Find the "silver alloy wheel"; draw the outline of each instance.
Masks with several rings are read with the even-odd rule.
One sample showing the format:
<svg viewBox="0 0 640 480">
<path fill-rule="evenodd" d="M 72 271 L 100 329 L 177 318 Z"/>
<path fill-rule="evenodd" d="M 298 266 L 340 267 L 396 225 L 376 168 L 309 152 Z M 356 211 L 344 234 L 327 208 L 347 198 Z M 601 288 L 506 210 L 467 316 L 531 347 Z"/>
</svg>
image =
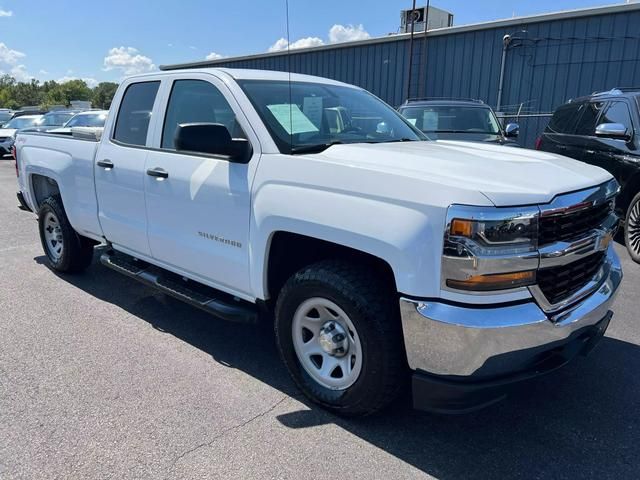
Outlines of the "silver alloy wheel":
<svg viewBox="0 0 640 480">
<path fill-rule="evenodd" d="M 55 261 L 59 260 L 62 255 L 64 246 L 62 232 L 59 221 L 55 214 L 51 212 L 47 212 L 44 221 L 44 234 L 46 247 L 49 254 Z"/>
<path fill-rule="evenodd" d="M 628 247 L 636 254 L 640 254 L 640 201 L 636 201 L 631 207 L 628 218 L 627 224 L 625 227 L 627 230 L 627 239 L 629 244 Z"/>
<path fill-rule="evenodd" d="M 303 368 L 317 383 L 331 390 L 345 390 L 355 383 L 361 372 L 363 354 L 360 339 L 352 322 L 343 310 L 333 302 L 325 298 L 315 297 L 303 302 L 296 310 L 292 324 L 292 335 L 295 352 Z"/>
</svg>

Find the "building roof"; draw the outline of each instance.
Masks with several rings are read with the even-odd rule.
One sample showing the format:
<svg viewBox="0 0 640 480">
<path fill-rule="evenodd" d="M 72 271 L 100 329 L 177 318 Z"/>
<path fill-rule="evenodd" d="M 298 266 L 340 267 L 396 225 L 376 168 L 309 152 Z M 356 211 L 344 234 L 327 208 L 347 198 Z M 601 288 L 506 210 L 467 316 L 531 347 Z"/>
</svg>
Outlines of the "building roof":
<svg viewBox="0 0 640 480">
<path fill-rule="evenodd" d="M 624 3 L 615 5 L 585 8 L 526 16 L 522 16 L 499 20 L 443 28 L 430 30 L 426 33 L 427 37 L 432 37 L 487 29 L 511 27 L 534 23 L 573 18 L 587 17 L 640 10 L 640 3 Z M 230 62 L 248 60 L 286 55 L 287 50 L 273 52 L 267 52 L 235 57 L 226 57 L 221 59 L 190 62 L 172 65 L 161 65 L 160 70 L 173 70 L 185 68 L 203 68 L 224 65 Z M 306 52 L 338 49 L 364 45 L 402 41 L 410 37 L 411 33 L 395 34 L 363 40 L 305 48 L 292 49 L 291 53 L 297 54 Z M 418 32 L 414 34 L 414 38 L 420 38 L 424 36 L 425 32 Z"/>
</svg>

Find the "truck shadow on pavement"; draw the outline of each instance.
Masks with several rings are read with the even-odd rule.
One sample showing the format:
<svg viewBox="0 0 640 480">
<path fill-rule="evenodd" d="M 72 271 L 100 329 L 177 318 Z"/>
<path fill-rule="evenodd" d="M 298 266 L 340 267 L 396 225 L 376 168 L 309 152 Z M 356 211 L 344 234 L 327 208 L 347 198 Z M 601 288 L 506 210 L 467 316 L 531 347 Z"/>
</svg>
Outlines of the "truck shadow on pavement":
<svg viewBox="0 0 640 480">
<path fill-rule="evenodd" d="M 440 479 L 467 478 L 638 478 L 640 468 L 640 346 L 606 337 L 588 358 L 581 357 L 563 369 L 531 382 L 502 402 L 479 412 L 458 416 L 440 416 L 413 411 L 406 397 L 378 416 L 357 420 L 347 420 L 334 416 L 311 404 L 305 402 L 306 408 L 276 416 L 287 428 L 302 429 L 329 423 L 333 423 L 418 469 Z M 282 365 L 276 350 L 272 330 L 269 325 L 255 326 L 224 322 L 118 274 L 95 262 L 84 275 L 59 277 L 93 296 L 116 305 L 156 328 L 198 348 L 226 367 L 238 369 L 286 394 L 302 398 Z M 36 262 L 44 263 L 43 257 L 37 257 Z"/>
</svg>

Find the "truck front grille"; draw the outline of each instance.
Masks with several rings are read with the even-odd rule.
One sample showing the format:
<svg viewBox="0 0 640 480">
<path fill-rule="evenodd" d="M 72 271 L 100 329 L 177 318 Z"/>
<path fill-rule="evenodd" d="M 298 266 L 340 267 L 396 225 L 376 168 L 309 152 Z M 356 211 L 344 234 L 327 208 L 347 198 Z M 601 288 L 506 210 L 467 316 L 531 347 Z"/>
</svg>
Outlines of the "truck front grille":
<svg viewBox="0 0 640 480">
<path fill-rule="evenodd" d="M 541 246 L 560 241 L 564 241 L 574 239 L 586 233 L 599 227 L 612 211 L 612 200 L 600 205 L 594 206 L 571 213 L 572 212 L 555 215 L 542 216 L 539 221 L 539 227 L 538 242 Z"/>
<path fill-rule="evenodd" d="M 537 272 L 537 279 L 539 287 L 547 299 L 551 304 L 555 304 L 564 300 L 570 297 L 586 285 L 598 272 L 604 263 L 605 257 L 605 252 L 598 252 L 578 261 L 565 265 L 541 269 Z"/>
</svg>

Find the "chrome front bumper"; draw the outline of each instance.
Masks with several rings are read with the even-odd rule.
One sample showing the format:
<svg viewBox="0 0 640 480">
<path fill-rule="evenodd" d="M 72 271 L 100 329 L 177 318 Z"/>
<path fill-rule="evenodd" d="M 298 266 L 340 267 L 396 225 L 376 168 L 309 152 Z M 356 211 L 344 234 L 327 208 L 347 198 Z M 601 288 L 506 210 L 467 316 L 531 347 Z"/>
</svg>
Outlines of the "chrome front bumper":
<svg viewBox="0 0 640 480">
<path fill-rule="evenodd" d="M 606 271 L 597 289 L 588 297 L 556 314 L 547 315 L 535 301 L 499 307 L 476 307 L 455 305 L 433 301 L 402 298 L 400 302 L 404 339 L 409 366 L 414 370 L 453 380 L 484 380 L 514 374 L 531 366 L 547 352 L 561 346 L 575 336 L 576 332 L 594 326 L 607 315 L 622 278 L 622 270 L 618 256 L 611 245 L 607 250 L 607 256 L 603 267 Z"/>
</svg>

